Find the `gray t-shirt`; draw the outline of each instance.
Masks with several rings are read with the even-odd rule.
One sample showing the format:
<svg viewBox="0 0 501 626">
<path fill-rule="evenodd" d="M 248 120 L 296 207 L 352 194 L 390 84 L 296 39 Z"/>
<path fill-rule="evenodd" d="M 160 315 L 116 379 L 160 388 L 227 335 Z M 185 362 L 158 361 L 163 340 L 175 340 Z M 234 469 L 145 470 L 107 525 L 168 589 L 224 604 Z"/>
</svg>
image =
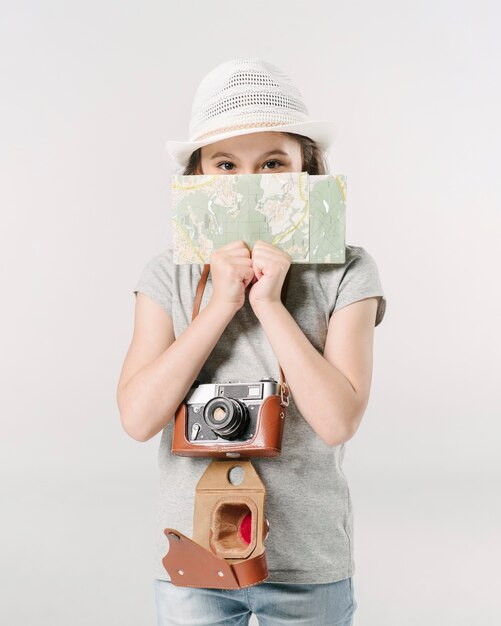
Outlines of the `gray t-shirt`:
<svg viewBox="0 0 501 626">
<path fill-rule="evenodd" d="M 349 489 L 342 467 L 345 445 L 329 446 L 315 432 L 299 412 L 292 399 L 287 411 L 281 454 L 275 458 L 256 458 L 251 461 L 266 488 L 265 513 L 271 527 L 265 543 L 270 582 L 307 583 L 324 583 L 338 581 L 354 575 L 353 540 L 353 516 Z M 330 314 L 356 301 L 380 295 L 375 325 L 382 321 L 387 305 L 374 259 L 361 247 L 346 245 L 346 261 L 344 265 L 292 263 L 287 294 L 284 304 L 313 346 L 323 355 Z M 261 326 L 246 298 L 245 305 L 239 310 L 227 327 L 198 375 L 200 382 L 257 381 L 265 376 L 279 380 L 278 363 Z M 171 580 L 161 562 L 168 549 L 168 541 L 162 531 L 170 526 L 192 538 L 194 499 L 197 484 L 211 459 L 174 456 L 171 452 L 173 418 L 162 432 L 158 453 L 160 479 L 155 578 Z M 145 267 L 135 288 L 159 304 L 172 317 L 176 338 L 190 325 L 196 291 L 203 265 L 174 265 L 171 247 L 150 259 Z M 209 274 L 200 309 L 207 304 L 213 290 Z"/>
</svg>

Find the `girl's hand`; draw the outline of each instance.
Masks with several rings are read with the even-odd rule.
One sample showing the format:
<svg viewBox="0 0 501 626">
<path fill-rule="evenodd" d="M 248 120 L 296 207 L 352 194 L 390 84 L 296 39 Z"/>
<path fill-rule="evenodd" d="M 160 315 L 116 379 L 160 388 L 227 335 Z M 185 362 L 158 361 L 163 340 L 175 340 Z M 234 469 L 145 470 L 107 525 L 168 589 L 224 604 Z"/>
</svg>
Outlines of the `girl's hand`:
<svg viewBox="0 0 501 626">
<path fill-rule="evenodd" d="M 281 302 L 281 292 L 283 284 L 291 263 L 291 257 L 285 252 L 273 245 L 260 240 L 254 246 L 252 250 L 252 268 L 255 275 L 254 283 L 249 292 L 249 301 L 254 311 L 261 305 L 268 303 Z"/>
<path fill-rule="evenodd" d="M 231 307 L 236 311 L 242 307 L 245 301 L 245 290 L 254 276 L 249 249 L 243 241 L 237 241 L 223 246 L 212 253 L 210 260 L 210 270 L 212 277 L 212 292 L 211 301 Z"/>
</svg>

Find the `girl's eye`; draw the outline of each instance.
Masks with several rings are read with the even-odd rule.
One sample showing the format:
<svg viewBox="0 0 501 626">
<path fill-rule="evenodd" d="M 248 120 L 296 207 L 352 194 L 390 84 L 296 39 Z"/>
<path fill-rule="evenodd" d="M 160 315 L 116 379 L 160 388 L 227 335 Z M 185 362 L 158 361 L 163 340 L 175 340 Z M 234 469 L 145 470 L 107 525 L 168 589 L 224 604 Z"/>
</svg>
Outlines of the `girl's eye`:
<svg viewBox="0 0 501 626">
<path fill-rule="evenodd" d="M 281 162 L 276 160 L 271 160 L 273 161 L 267 161 L 265 165 L 272 163 L 278 164 L 277 165 L 277 167 L 273 167 L 270 169 L 275 169 L 281 165 Z"/>
<path fill-rule="evenodd" d="M 232 166 L 234 165 L 230 162 L 223 162 L 217 165 L 219 166 L 216 167 L 220 168 L 222 164 L 223 165 L 232 165 Z M 223 171 L 232 171 L 225 168 L 223 168 Z"/>
</svg>

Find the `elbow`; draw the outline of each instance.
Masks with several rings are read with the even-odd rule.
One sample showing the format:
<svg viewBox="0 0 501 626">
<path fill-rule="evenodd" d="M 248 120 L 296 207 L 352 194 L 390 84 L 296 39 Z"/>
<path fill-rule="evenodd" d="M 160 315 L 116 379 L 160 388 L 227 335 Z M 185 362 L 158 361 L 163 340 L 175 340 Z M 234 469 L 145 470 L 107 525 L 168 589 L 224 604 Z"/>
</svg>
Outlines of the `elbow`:
<svg viewBox="0 0 501 626">
<path fill-rule="evenodd" d="M 120 415 L 120 420 L 123 430 L 131 437 L 135 440 L 141 442 L 147 442 L 153 435 L 145 431 L 144 427 L 141 427 L 143 420 L 140 419 L 130 411 L 130 404 L 125 397 L 125 388 L 118 388 L 116 397 Z"/>
<path fill-rule="evenodd" d="M 131 410 L 129 406 L 126 407 L 122 405 L 120 408 L 120 419 L 123 430 L 131 437 L 138 442 L 145 442 L 151 439 L 155 436 L 167 425 L 170 420 L 162 420 L 157 423 L 156 421 L 148 420 L 144 415 L 140 414 L 136 411 Z"/>
<path fill-rule="evenodd" d="M 146 442 L 153 436 L 147 432 L 142 428 L 137 425 L 140 424 L 138 418 L 134 419 L 130 416 L 122 409 L 120 412 L 120 419 L 123 430 L 131 437 L 135 440 L 141 442 Z"/>
<path fill-rule="evenodd" d="M 341 445 L 353 438 L 357 431 L 362 419 L 364 412 L 364 407 L 361 407 L 359 411 L 348 420 L 345 420 L 342 426 L 338 426 L 334 431 L 329 432 L 324 440 L 329 446 L 333 447 Z"/>
<path fill-rule="evenodd" d="M 139 442 L 146 442 L 153 436 L 137 428 L 134 424 L 130 424 L 121 413 L 120 419 L 121 417 L 121 423 L 124 430 L 130 437 Z"/>
<path fill-rule="evenodd" d="M 354 435 L 356 431 L 350 431 L 338 430 L 334 433 L 330 433 L 324 440 L 326 444 L 332 447 L 335 447 L 343 444 L 350 440 Z"/>
</svg>

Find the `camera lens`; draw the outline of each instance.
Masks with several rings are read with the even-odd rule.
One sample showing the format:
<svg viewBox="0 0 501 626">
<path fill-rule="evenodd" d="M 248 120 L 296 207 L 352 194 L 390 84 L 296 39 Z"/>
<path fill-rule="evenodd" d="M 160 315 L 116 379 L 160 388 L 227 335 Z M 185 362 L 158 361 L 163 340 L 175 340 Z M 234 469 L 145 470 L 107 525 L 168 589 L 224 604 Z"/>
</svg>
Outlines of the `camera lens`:
<svg viewBox="0 0 501 626">
<path fill-rule="evenodd" d="M 219 397 L 212 398 L 205 406 L 204 411 L 204 418 L 208 426 L 219 436 L 225 439 L 234 439 L 240 436 L 247 427 L 249 423 L 249 416 L 247 408 L 245 404 L 237 399 L 217 396 Z"/>
</svg>

